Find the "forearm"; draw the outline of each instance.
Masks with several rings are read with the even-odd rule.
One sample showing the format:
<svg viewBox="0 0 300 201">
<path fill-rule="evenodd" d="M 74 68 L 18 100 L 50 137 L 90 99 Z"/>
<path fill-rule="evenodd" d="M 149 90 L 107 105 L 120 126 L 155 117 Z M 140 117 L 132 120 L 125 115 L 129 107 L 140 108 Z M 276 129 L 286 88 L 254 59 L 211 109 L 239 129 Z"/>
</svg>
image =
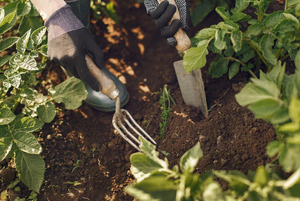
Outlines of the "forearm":
<svg viewBox="0 0 300 201">
<path fill-rule="evenodd" d="M 46 21 L 49 17 L 50 16 L 57 10 L 62 7 L 66 4 L 64 0 L 31 0 L 31 1 L 37 10 L 40 14 L 44 21 Z"/>
</svg>

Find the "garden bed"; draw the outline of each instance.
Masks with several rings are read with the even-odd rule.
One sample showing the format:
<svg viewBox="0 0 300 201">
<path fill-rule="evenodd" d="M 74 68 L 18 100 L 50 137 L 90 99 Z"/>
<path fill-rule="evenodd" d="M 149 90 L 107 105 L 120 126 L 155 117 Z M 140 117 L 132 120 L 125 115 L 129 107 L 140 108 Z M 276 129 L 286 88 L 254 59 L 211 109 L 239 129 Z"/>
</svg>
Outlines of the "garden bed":
<svg viewBox="0 0 300 201">
<path fill-rule="evenodd" d="M 202 70 L 209 111 L 208 118 L 204 119 L 198 109 L 184 104 L 180 91 L 173 66 L 173 62 L 181 59 L 175 48 L 166 45 L 166 41 L 162 38 L 153 21 L 145 12 L 145 8 L 134 0 L 127 1 L 115 0 L 115 8 L 120 19 L 120 24 L 115 24 L 109 17 L 97 22 L 92 20 L 90 32 L 104 51 L 106 66 L 113 73 L 126 85 L 130 95 L 130 101 L 124 108 L 130 112 L 134 117 L 158 143 L 157 149 L 165 151 L 166 155 L 171 167 L 178 163 L 182 155 L 199 141 L 204 154 L 196 168 L 197 172 L 202 173 L 209 169 L 226 170 L 239 170 L 245 173 L 271 161 L 266 154 L 266 145 L 277 138 L 272 126 L 262 120 L 255 119 L 253 114 L 246 108 L 239 106 L 234 97 L 247 82 L 247 74 L 240 74 L 229 80 L 226 76 L 216 79 L 210 78 L 207 74 L 207 67 L 210 62 Z M 134 178 L 130 172 L 129 156 L 137 150 L 130 146 L 114 131 L 111 122 L 114 113 L 106 113 L 97 111 L 84 104 L 80 108 L 73 111 L 64 110 L 62 105 L 56 105 L 61 109 L 53 123 L 45 125 L 39 133 L 39 140 L 43 148 L 42 156 L 46 164 L 45 180 L 37 200 L 134 200 L 129 194 L 124 193 L 123 188 L 133 182 Z M 176 104 L 171 106 L 171 110 L 164 136 L 160 138 L 159 124 L 161 120 L 161 109 L 158 103 L 159 93 L 166 84 Z M 66 78 L 59 66 L 50 62 L 48 67 L 38 79 L 45 80 L 46 88 L 52 85 L 57 85 Z M 222 19 L 213 11 L 200 26 L 191 28 L 187 33 L 191 38 L 200 29 L 215 24 Z M 208 60 L 212 59 L 213 55 L 209 55 Z M 225 183 L 222 188 L 227 188 Z"/>
</svg>

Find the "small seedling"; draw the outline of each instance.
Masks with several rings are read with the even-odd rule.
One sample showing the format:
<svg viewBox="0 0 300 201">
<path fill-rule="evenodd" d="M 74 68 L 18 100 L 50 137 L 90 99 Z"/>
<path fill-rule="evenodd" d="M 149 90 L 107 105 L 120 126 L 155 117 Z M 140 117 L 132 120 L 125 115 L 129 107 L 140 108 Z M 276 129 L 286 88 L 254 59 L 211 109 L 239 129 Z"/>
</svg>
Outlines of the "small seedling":
<svg viewBox="0 0 300 201">
<path fill-rule="evenodd" d="M 169 90 L 167 89 L 167 85 L 165 84 L 163 89 L 161 93 L 160 91 L 161 96 L 160 97 L 159 102 L 158 102 L 161 107 L 162 112 L 161 116 L 162 122 L 160 122 L 160 137 L 162 138 L 164 137 L 165 129 L 167 125 L 167 121 L 169 117 L 169 114 L 171 110 L 171 101 L 174 105 L 176 104 L 172 97 L 171 96 Z"/>
<path fill-rule="evenodd" d="M 71 172 L 73 173 L 75 169 L 81 167 L 81 160 L 77 160 L 75 164 L 73 164 L 74 167 Z"/>
</svg>

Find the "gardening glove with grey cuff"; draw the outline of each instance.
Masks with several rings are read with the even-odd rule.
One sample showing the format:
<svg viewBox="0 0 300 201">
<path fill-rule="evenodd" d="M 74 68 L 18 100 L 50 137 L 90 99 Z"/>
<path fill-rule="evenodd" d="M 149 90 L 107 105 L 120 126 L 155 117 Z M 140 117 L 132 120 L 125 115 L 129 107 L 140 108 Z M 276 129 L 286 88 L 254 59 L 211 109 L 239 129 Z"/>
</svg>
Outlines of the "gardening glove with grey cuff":
<svg viewBox="0 0 300 201">
<path fill-rule="evenodd" d="M 162 36 L 167 39 L 167 43 L 172 46 L 176 46 L 177 42 L 175 38 L 173 37 L 180 27 L 181 27 L 186 30 L 188 29 L 189 16 L 189 12 L 188 3 L 186 0 L 175 0 L 178 10 L 180 16 L 180 20 L 176 19 L 172 21 L 170 25 L 168 24 L 176 11 L 176 6 L 172 4 L 171 4 L 166 0 L 163 1 L 159 4 L 157 0 L 144 0 L 144 4 L 147 12 L 154 20 L 155 18 L 155 23 L 158 28 L 160 28 Z"/>
<path fill-rule="evenodd" d="M 45 25 L 48 29 L 48 55 L 50 59 L 55 61 L 70 72 L 74 76 L 81 79 L 89 85 L 90 85 L 93 90 L 98 91 L 100 90 L 101 86 L 89 71 L 86 63 L 85 56 L 88 53 L 93 59 L 96 65 L 100 68 L 104 68 L 103 55 L 102 51 L 96 43 L 89 33 L 87 29 L 81 22 L 74 14 L 71 9 L 70 5 L 65 5 L 56 11 L 46 20 Z"/>
</svg>

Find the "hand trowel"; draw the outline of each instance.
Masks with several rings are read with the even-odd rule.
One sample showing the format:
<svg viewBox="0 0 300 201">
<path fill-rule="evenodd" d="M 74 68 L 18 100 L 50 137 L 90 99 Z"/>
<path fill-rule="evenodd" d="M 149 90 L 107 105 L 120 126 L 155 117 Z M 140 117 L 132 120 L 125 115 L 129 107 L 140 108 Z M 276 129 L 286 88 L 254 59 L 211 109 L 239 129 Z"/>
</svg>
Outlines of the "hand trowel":
<svg viewBox="0 0 300 201">
<path fill-rule="evenodd" d="M 186 72 L 183 66 L 183 60 L 180 60 L 173 63 L 177 78 L 182 95 L 184 101 L 186 105 L 190 105 L 199 108 L 206 119 L 208 116 L 208 111 L 207 107 L 206 96 L 204 88 L 204 83 L 202 77 L 201 69 L 194 70 L 190 73 Z M 189 48 L 191 47 L 191 43 L 190 39 L 181 27 L 174 36 L 177 41 L 176 49 L 184 55 Z M 181 19 L 177 8 L 172 20 L 177 19 Z M 175 0 L 168 0 L 170 4 L 176 5 Z M 159 4 L 164 0 L 158 0 Z"/>
</svg>

